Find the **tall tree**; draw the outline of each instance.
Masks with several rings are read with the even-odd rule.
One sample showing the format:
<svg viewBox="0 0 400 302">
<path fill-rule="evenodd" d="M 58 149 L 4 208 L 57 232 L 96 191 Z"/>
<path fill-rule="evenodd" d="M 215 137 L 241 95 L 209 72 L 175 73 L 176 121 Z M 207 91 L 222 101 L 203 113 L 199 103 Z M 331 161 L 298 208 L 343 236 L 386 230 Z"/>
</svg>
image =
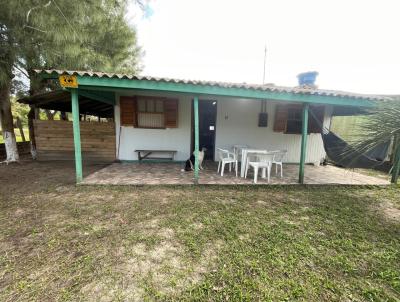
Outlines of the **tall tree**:
<svg viewBox="0 0 400 302">
<path fill-rule="evenodd" d="M 136 43 L 136 35 L 134 29 L 130 28 L 124 17 L 127 7 L 127 0 L 119 0 L 87 1 L 75 0 L 0 0 L 0 100 L 0 118 L 7 149 L 7 161 L 14 161 L 18 159 L 9 98 L 11 83 L 17 70 L 23 73 L 29 78 L 31 95 L 41 91 L 44 87 L 32 71 L 33 68 L 50 68 L 55 67 L 65 69 L 101 70 L 119 72 L 127 72 L 136 73 L 139 67 L 140 51 Z M 29 116 L 34 116 L 32 111 Z"/>
</svg>

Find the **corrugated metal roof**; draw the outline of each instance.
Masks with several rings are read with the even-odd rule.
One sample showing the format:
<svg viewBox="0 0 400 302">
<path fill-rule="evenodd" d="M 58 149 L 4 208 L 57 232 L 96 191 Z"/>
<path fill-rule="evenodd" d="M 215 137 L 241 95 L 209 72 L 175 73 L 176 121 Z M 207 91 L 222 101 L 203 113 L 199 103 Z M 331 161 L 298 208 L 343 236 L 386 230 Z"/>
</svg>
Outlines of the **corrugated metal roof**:
<svg viewBox="0 0 400 302">
<path fill-rule="evenodd" d="M 317 89 L 313 87 L 293 87 L 277 86 L 273 84 L 263 84 L 265 85 L 258 84 L 236 83 L 224 82 L 208 81 L 190 80 L 155 77 L 113 73 L 96 72 L 88 71 L 62 70 L 50 69 L 52 70 L 35 70 L 36 73 L 41 74 L 55 74 L 60 75 L 64 74 L 104 78 L 110 78 L 127 79 L 145 81 L 151 81 L 184 84 L 189 84 L 203 86 L 215 86 L 225 88 L 237 88 L 253 90 L 266 91 L 280 93 L 289 93 L 296 94 L 313 95 L 337 97 L 344 97 L 357 99 L 374 100 L 389 100 L 392 98 L 375 95 L 362 94 L 340 91 L 333 90 Z"/>
</svg>

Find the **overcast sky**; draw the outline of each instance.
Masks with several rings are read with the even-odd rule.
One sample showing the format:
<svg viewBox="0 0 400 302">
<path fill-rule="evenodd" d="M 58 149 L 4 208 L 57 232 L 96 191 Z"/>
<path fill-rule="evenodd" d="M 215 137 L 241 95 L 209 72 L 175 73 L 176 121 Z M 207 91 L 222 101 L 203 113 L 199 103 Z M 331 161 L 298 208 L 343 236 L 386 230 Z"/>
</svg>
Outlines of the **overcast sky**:
<svg viewBox="0 0 400 302">
<path fill-rule="evenodd" d="M 251 1 L 219 0 L 150 0 L 148 9 L 144 14 L 133 6 L 128 16 L 137 29 L 139 42 L 145 53 L 143 60 L 144 69 L 142 74 L 147 75 L 178 78 L 253 83 L 262 83 L 264 54 L 264 46 L 267 45 L 266 83 L 274 83 L 278 85 L 293 86 L 297 84 L 296 74 L 314 69 L 319 72 L 317 83 L 319 88 L 343 90 L 364 93 L 389 94 L 400 94 L 400 0 L 394 0 L 278 0 Z"/>
</svg>

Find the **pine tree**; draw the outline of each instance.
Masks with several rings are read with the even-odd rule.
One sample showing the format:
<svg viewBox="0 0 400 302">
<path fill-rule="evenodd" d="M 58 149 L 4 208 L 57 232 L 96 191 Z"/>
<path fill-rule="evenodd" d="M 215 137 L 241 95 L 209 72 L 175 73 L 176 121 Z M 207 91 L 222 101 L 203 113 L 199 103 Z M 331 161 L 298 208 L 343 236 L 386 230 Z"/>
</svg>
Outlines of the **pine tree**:
<svg viewBox="0 0 400 302">
<path fill-rule="evenodd" d="M 124 17 L 127 6 L 127 0 L 82 1 L 78 0 L 0 0 L 0 117 L 7 153 L 7 162 L 19 160 L 16 146 L 10 102 L 10 86 L 17 71 L 21 72 L 29 78 L 30 84 L 30 95 L 35 94 L 43 89 L 43 85 L 33 73 L 32 68 L 53 68 L 83 70 L 94 70 L 136 73 L 139 67 L 140 51 L 136 42 L 136 33 L 127 23 Z"/>
</svg>

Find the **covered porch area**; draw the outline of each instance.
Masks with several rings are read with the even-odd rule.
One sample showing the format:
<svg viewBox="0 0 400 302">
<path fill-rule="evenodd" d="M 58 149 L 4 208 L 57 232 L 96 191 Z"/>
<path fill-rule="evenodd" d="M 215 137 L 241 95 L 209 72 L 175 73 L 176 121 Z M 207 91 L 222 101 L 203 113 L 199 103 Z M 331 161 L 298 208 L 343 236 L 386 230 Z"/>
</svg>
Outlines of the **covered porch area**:
<svg viewBox="0 0 400 302">
<path fill-rule="evenodd" d="M 309 125 L 310 115 L 316 107 L 326 108 L 320 112 L 327 114 L 326 109 L 331 107 L 362 108 L 374 107 L 378 97 L 315 89 L 308 87 L 280 87 L 273 85 L 255 85 L 215 82 L 207 82 L 87 72 L 51 70 L 38 71 L 43 78 L 59 81 L 60 85 L 70 92 L 73 127 L 74 154 L 76 170 L 76 182 L 87 184 L 135 184 L 139 185 L 152 184 L 252 184 L 251 175 L 246 179 L 226 174 L 223 178 L 217 175 L 216 163 L 208 163 L 205 170 L 199 170 L 199 152 L 202 148 L 201 141 L 201 103 L 209 101 L 219 107 L 216 118 L 217 124 L 209 129 L 216 132 L 212 151 L 221 147 L 225 149 L 237 143 L 272 151 L 281 150 L 293 151 L 292 155 L 285 166 L 284 178 L 272 177 L 270 184 L 279 184 L 387 184 L 331 166 L 316 167 L 307 165 L 309 163 L 321 163 L 320 158 L 316 161 L 311 160 L 310 148 L 315 142 L 313 129 Z M 115 160 L 123 162 L 113 164 L 83 179 L 80 116 L 82 91 L 99 101 L 113 106 L 115 125 Z M 177 153 L 176 162 L 165 164 L 137 163 L 134 153 L 140 150 L 173 150 Z M 193 172 L 182 172 L 183 165 L 180 161 L 184 161 L 193 154 Z M 252 111 L 251 103 L 262 106 L 260 110 Z M 252 125 L 258 129 L 249 130 L 248 125 Z M 295 104 L 296 110 L 288 109 Z M 259 183 L 267 183 L 261 179 Z M 145 119 L 152 117 L 150 122 Z"/>
<path fill-rule="evenodd" d="M 89 185 L 191 185 L 196 183 L 193 173 L 184 171 L 182 163 L 114 163 L 89 175 L 83 179 L 82 184 Z M 322 166 L 305 165 L 304 184 L 315 185 L 340 184 L 345 185 L 388 185 L 389 181 L 382 177 L 372 176 L 330 165 Z M 247 178 L 235 177 L 235 172 L 226 171 L 222 177 L 217 172 L 217 163 L 207 160 L 204 164 L 204 169 L 199 171 L 198 183 L 205 185 L 249 185 L 253 184 L 253 175 L 250 171 Z M 266 179 L 260 178 L 256 184 L 289 185 L 298 184 L 299 165 L 293 164 L 284 164 L 283 171 L 283 179 L 273 170 L 269 184 Z"/>
</svg>

